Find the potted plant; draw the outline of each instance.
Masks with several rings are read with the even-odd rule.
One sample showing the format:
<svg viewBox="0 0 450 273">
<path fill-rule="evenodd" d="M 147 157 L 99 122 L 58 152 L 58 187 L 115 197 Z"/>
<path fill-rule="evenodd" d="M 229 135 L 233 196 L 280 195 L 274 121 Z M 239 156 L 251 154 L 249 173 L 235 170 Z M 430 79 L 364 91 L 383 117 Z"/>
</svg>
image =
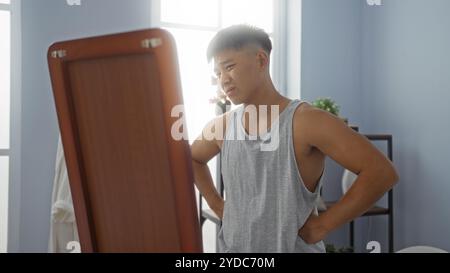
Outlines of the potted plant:
<svg viewBox="0 0 450 273">
<path fill-rule="evenodd" d="M 348 124 L 348 120 L 347 118 L 343 118 L 339 116 L 340 111 L 340 107 L 334 100 L 329 97 L 318 97 L 312 104 L 313 106 L 328 112 L 338 117 Z"/>
</svg>

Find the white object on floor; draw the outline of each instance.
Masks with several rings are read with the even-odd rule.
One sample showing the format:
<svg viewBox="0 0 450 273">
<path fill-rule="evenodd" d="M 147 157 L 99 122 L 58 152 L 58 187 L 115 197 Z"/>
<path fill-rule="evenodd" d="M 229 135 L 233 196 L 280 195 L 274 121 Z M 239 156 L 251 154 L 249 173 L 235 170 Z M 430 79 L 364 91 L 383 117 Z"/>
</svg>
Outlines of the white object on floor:
<svg viewBox="0 0 450 273">
<path fill-rule="evenodd" d="M 55 169 L 55 173 L 52 196 L 51 219 L 49 245 L 49 253 L 68 253 L 67 244 L 74 241 L 79 241 L 72 199 L 64 154 L 61 138 L 59 136 Z"/>
<path fill-rule="evenodd" d="M 398 251 L 395 253 L 448 253 L 448 252 L 442 249 L 437 248 L 428 246 L 411 246 L 413 247 L 408 247 Z"/>
</svg>

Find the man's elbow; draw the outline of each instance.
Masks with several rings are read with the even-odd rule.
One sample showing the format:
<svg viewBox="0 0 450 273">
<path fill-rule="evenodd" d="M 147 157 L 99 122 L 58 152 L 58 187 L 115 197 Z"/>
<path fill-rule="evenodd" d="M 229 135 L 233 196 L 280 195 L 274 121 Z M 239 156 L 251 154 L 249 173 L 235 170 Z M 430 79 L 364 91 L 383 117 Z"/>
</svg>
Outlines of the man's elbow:
<svg viewBox="0 0 450 273">
<path fill-rule="evenodd" d="M 398 182 L 400 178 L 399 175 L 392 162 L 384 160 L 380 160 L 379 162 L 372 165 L 371 166 L 371 170 L 366 173 L 370 173 L 373 175 L 374 181 L 378 181 L 386 191 L 389 190 L 395 186 Z"/>
<path fill-rule="evenodd" d="M 194 167 L 196 166 L 205 165 L 209 162 L 207 161 L 206 161 L 200 156 L 196 153 L 195 152 L 191 152 L 191 155 L 192 163 L 194 166 Z"/>
<path fill-rule="evenodd" d="M 199 163 L 202 161 L 198 158 L 200 158 L 198 154 L 198 150 L 195 146 L 194 148 L 194 144 L 190 145 L 190 153 L 192 161 L 192 163 Z"/>
<path fill-rule="evenodd" d="M 389 164 L 385 171 L 385 175 L 384 179 L 390 188 L 394 187 L 399 181 L 400 179 L 398 172 L 392 164 Z"/>
</svg>

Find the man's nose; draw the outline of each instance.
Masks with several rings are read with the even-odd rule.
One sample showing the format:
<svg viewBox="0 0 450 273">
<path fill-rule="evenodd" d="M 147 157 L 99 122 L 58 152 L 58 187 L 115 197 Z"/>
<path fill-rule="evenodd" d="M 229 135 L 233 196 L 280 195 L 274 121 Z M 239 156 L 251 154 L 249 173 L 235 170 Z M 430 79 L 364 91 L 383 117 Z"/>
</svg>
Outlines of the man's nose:
<svg viewBox="0 0 450 273">
<path fill-rule="evenodd" d="M 222 87 L 225 87 L 230 84 L 231 80 L 231 78 L 227 73 L 223 73 L 221 79 L 220 78 Z"/>
</svg>

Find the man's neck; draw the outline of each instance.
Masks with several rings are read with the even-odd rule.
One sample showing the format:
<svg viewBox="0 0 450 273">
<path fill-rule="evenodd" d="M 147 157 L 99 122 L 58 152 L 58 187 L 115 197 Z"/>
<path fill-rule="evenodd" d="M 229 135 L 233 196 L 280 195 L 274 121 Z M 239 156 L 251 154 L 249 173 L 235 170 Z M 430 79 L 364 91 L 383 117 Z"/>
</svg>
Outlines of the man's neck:
<svg viewBox="0 0 450 273">
<path fill-rule="evenodd" d="M 250 105 L 256 106 L 257 108 L 262 105 L 267 106 L 268 106 L 268 108 L 273 105 L 277 105 L 281 108 L 289 103 L 289 99 L 283 96 L 275 89 L 274 85 L 271 82 L 266 85 L 262 87 L 254 93 L 254 95 L 248 102 L 244 103 L 244 107 L 246 107 Z"/>
<path fill-rule="evenodd" d="M 244 109 L 247 109 L 247 106 L 256 107 L 256 118 L 258 130 L 259 134 L 264 134 L 271 126 L 272 118 L 277 118 L 280 113 L 287 107 L 290 101 L 289 99 L 283 96 L 272 86 L 272 88 L 263 89 L 258 92 L 255 92 L 256 96 L 247 103 L 244 103 Z M 243 118 L 246 125 L 246 130 L 248 133 L 249 116 L 249 112 L 245 110 Z M 267 106 L 266 110 L 266 114 L 260 113 L 260 106 Z M 273 109 L 274 105 L 278 107 L 278 109 Z M 276 116 L 272 116 L 272 111 L 277 111 L 273 113 Z"/>
<path fill-rule="evenodd" d="M 249 102 L 245 103 L 244 104 L 244 109 L 245 109 L 249 106 L 253 106 L 257 109 L 259 109 L 261 105 L 262 106 L 267 106 L 267 110 L 270 117 L 270 113 L 273 106 L 278 106 L 279 112 L 282 112 L 287 105 L 289 104 L 290 100 L 287 98 L 283 96 L 274 88 L 269 88 L 265 90 L 260 90 L 260 92 L 255 93 L 255 96 Z"/>
</svg>

